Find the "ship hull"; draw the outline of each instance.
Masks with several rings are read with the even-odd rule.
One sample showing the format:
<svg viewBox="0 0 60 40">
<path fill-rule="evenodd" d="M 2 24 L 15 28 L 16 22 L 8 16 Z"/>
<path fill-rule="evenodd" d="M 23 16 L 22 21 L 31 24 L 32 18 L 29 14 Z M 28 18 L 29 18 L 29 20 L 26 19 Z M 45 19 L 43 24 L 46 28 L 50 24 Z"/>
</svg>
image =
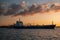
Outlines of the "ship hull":
<svg viewBox="0 0 60 40">
<path fill-rule="evenodd" d="M 10 28 L 21 29 L 53 29 L 57 26 L 55 25 L 40 25 L 42 26 L 38 25 L 40 26 L 6 26 L 8 27 L 4 26 L 0 27 L 1 28 Z"/>
<path fill-rule="evenodd" d="M 13 28 L 22 29 L 54 29 L 55 27 L 55 25 L 45 25 L 41 26 L 20 26 L 22 27 L 18 26 L 14 26 Z"/>
</svg>

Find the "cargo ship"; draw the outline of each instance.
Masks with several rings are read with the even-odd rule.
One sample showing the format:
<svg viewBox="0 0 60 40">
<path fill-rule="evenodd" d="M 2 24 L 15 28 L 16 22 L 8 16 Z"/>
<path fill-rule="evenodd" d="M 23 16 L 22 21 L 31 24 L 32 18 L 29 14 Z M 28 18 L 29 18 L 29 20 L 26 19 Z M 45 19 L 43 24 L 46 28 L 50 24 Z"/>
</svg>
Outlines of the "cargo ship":
<svg viewBox="0 0 60 40">
<path fill-rule="evenodd" d="M 56 25 L 53 24 L 53 22 L 52 20 L 52 24 L 48 25 L 32 25 L 24 26 L 22 20 L 21 22 L 19 18 L 19 21 L 15 21 L 17 22 L 13 25 L 11 25 L 11 28 L 15 28 L 22 29 L 54 29 Z"/>
</svg>

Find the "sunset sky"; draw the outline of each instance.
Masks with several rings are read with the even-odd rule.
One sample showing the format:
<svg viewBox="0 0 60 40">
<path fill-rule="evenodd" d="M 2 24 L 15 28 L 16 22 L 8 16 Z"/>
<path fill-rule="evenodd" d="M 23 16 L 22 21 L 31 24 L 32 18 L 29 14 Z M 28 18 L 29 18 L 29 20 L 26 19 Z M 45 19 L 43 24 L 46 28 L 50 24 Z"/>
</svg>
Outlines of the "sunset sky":
<svg viewBox="0 0 60 40">
<path fill-rule="evenodd" d="M 52 24 L 52 20 L 54 23 L 55 24 L 58 26 L 60 26 L 60 0 L 0 0 L 0 26 L 6 25 L 10 25 L 14 24 L 20 17 L 21 22 L 22 20 L 25 26 L 26 25 L 29 23 L 33 25 L 38 25 L 36 24 L 40 25 L 45 24 L 45 25 Z"/>
</svg>

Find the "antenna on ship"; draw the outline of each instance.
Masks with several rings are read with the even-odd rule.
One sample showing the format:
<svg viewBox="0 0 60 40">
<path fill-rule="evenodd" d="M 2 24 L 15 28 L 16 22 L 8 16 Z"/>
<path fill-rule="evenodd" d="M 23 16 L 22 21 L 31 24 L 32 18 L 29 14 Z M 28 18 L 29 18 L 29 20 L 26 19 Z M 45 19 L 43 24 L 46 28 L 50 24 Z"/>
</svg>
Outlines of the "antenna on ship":
<svg viewBox="0 0 60 40">
<path fill-rule="evenodd" d="M 19 20 L 20 22 L 20 17 Z"/>
<path fill-rule="evenodd" d="M 53 26 L 53 22 L 52 20 L 52 24 Z"/>
</svg>

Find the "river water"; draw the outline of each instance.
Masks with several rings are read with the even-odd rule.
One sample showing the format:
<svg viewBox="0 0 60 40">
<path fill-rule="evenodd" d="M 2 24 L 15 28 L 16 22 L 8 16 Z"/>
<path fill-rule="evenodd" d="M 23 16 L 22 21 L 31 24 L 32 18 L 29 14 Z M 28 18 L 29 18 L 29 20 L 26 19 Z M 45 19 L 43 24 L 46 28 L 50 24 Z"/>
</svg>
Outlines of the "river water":
<svg viewBox="0 0 60 40">
<path fill-rule="evenodd" d="M 4 28 L 0 28 L 0 40 L 60 40 L 60 28 L 50 29 L 10 29 Z"/>
</svg>

